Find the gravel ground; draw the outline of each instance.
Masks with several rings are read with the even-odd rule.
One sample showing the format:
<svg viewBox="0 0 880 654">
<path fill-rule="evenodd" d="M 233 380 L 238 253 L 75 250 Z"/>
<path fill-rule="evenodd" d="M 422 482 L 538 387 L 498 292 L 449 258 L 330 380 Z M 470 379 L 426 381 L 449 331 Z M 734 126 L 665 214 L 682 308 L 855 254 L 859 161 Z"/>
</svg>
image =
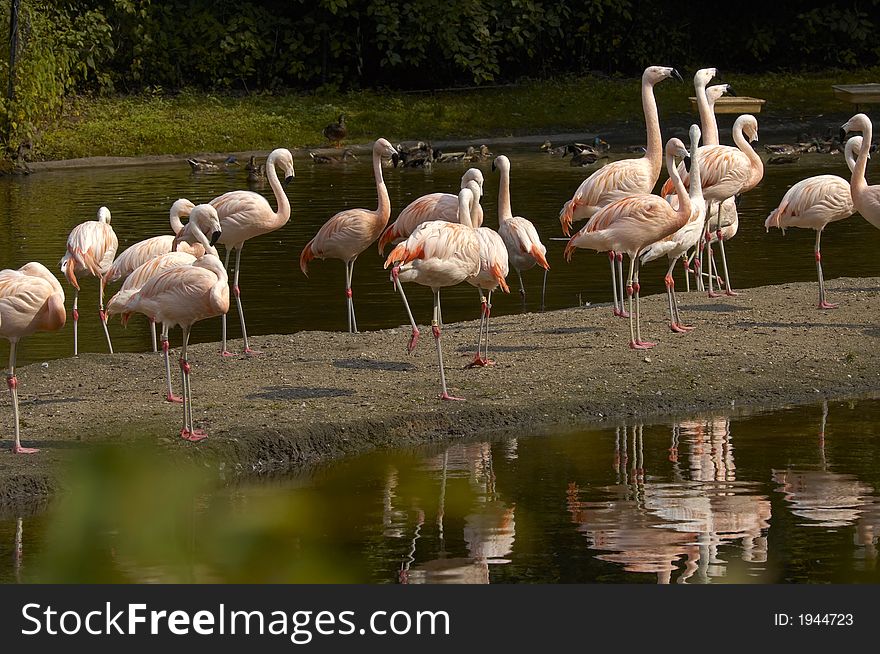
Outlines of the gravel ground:
<svg viewBox="0 0 880 654">
<path fill-rule="evenodd" d="M 294 468 L 379 447 L 391 447 L 512 430 L 518 433 L 606 420 L 691 413 L 720 407 L 771 406 L 853 396 L 880 390 L 875 316 L 880 315 L 880 277 L 828 281 L 829 300 L 842 303 L 837 311 L 816 310 L 816 283 L 796 283 L 748 289 L 739 296 L 713 299 L 695 293 L 679 295 L 684 319 L 697 327 L 687 335 L 673 334 L 666 326 L 665 295 L 643 298 L 643 336 L 659 344 L 647 352 L 627 349 L 628 326 L 605 305 L 502 317 L 492 320 L 492 368 L 465 369 L 476 340 L 476 322 L 449 324 L 442 332 L 450 391 L 468 399 L 464 402 L 440 402 L 435 350 L 429 328 L 423 329 L 421 342 L 413 355 L 405 353 L 409 327 L 357 334 L 314 332 L 254 337 L 251 344 L 263 353 L 256 357 L 221 358 L 214 343 L 191 347 L 196 422 L 208 431 L 209 439 L 194 445 L 177 438 L 183 417 L 180 406 L 164 403 L 162 360 L 156 354 L 89 354 L 19 369 L 23 443 L 43 449 L 37 456 L 13 456 L 9 451 L 12 414 L 8 394 L 1 395 L 0 418 L 4 435 L 0 456 L 0 508 L 43 501 L 59 489 L 59 471 L 72 451 L 96 442 L 147 440 L 175 455 L 195 458 L 236 475 Z M 241 342 L 231 341 L 231 350 L 241 351 Z"/>
</svg>

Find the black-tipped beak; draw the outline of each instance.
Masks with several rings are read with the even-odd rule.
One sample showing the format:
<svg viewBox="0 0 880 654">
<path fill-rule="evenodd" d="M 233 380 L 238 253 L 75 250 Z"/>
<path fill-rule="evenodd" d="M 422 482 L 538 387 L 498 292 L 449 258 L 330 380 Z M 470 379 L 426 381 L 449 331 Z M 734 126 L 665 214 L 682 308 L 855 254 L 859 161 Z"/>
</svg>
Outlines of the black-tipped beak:
<svg viewBox="0 0 880 654">
<path fill-rule="evenodd" d="M 733 88 L 728 85 L 728 87 L 726 93 L 730 96 L 734 97 L 738 97 L 736 92 L 735 92 Z"/>
<path fill-rule="evenodd" d="M 400 160 L 400 155 L 396 152 L 394 152 L 391 156 L 391 160 L 394 168 L 396 168 L 397 167 Z"/>
<path fill-rule="evenodd" d="M 213 232 L 212 237 L 211 235 L 210 243 L 212 246 L 215 245 L 221 236 L 222 232 L 218 230 L 218 231 Z"/>
<path fill-rule="evenodd" d="M 691 164 L 691 158 L 690 156 L 686 156 L 683 160 L 685 167 L 685 168 L 690 174 Z"/>
<path fill-rule="evenodd" d="M 842 126 L 839 131 L 839 138 L 841 142 L 842 143 L 846 141 L 847 132 Z"/>
<path fill-rule="evenodd" d="M 680 73 L 675 69 L 673 69 L 672 72 L 672 76 L 678 80 L 678 81 L 683 82 L 683 79 Z"/>
<path fill-rule="evenodd" d="M 495 162 L 493 161 L 491 165 L 491 168 L 492 172 L 495 172 L 497 169 Z"/>
<path fill-rule="evenodd" d="M 286 176 L 284 180 L 285 185 L 288 184 L 289 184 L 294 180 L 294 176 L 292 175 L 288 176 Z"/>
</svg>

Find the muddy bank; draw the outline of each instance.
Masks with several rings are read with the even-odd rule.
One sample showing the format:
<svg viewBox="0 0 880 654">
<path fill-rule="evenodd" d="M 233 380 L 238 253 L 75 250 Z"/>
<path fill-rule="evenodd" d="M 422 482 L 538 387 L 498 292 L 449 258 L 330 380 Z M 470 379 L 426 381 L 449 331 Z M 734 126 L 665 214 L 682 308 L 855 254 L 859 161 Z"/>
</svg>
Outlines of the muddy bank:
<svg viewBox="0 0 880 654">
<path fill-rule="evenodd" d="M 435 348 L 428 327 L 414 355 L 405 354 L 409 327 L 358 334 L 315 332 L 253 337 L 261 356 L 221 359 L 213 343 L 191 347 L 196 419 L 211 435 L 205 442 L 190 445 L 177 438 L 182 418 L 181 407 L 164 403 L 161 359 L 155 354 L 93 354 L 24 367 L 19 372 L 23 442 L 43 450 L 36 456 L 14 456 L 8 451 L 12 412 L 7 394 L 0 401 L 4 439 L 0 453 L 0 505 L 29 502 L 58 490 L 58 470 L 72 451 L 99 442 L 153 441 L 173 454 L 194 457 L 229 473 L 246 474 L 297 467 L 378 447 L 391 447 L 512 430 L 519 432 L 625 418 L 678 414 L 725 407 L 764 406 L 850 396 L 880 390 L 877 344 L 880 333 L 875 317 L 880 315 L 880 278 L 830 280 L 829 299 L 842 304 L 836 311 L 817 311 L 815 283 L 796 283 L 749 289 L 739 296 L 710 299 L 701 294 L 681 294 L 683 317 L 697 328 L 688 335 L 671 334 L 666 325 L 665 295 L 643 299 L 643 335 L 659 344 L 647 353 L 627 349 L 628 322 L 613 317 L 607 305 L 501 317 L 492 321 L 492 353 L 498 364 L 490 368 L 464 369 L 476 340 L 476 322 L 449 324 L 442 333 L 450 388 L 467 402 L 439 402 Z M 403 308 L 390 305 L 389 320 L 403 318 Z M 240 351 L 242 343 L 233 341 L 231 350 Z M 419 286 L 410 293 L 429 292 Z"/>
</svg>

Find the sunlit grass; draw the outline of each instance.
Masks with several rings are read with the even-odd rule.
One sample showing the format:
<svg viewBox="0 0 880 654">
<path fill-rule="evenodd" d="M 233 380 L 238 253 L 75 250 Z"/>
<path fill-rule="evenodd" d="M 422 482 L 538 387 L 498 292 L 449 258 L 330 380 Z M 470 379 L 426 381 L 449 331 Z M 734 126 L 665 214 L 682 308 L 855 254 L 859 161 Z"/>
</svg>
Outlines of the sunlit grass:
<svg viewBox="0 0 880 654">
<path fill-rule="evenodd" d="M 191 91 L 170 95 L 157 93 L 107 98 L 72 98 L 57 123 L 47 126 L 37 144 L 38 159 L 61 159 L 94 156 L 134 156 L 258 150 L 267 150 L 282 144 L 292 148 L 322 145 L 321 129 L 343 112 L 347 115 L 350 142 L 368 142 L 381 134 L 393 140 L 473 138 L 559 131 L 590 131 L 642 118 L 637 79 L 602 79 L 590 77 L 566 77 L 545 81 L 525 81 L 513 86 L 469 90 L 416 93 L 383 92 L 255 94 L 238 97 Z M 853 107 L 834 98 L 831 84 L 880 81 L 880 67 L 854 71 L 823 71 L 812 74 L 720 75 L 741 94 L 766 99 L 765 113 L 796 118 L 847 112 Z M 691 84 L 686 80 L 684 85 L 668 82 L 657 86 L 657 98 L 664 115 L 690 113 Z"/>
</svg>

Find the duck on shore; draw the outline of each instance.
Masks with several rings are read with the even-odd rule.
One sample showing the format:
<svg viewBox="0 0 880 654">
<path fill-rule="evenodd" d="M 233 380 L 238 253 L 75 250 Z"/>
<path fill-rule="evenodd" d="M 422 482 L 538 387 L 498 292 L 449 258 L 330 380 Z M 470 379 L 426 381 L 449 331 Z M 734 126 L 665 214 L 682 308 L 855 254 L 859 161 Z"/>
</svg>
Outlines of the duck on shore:
<svg viewBox="0 0 880 654">
<path fill-rule="evenodd" d="M 222 170 L 226 170 L 233 166 L 238 165 L 238 161 L 234 155 L 229 155 L 223 162 L 219 163 L 207 159 L 193 158 L 187 159 L 187 163 L 190 165 L 192 172 L 217 172 Z"/>
<path fill-rule="evenodd" d="M 337 122 L 328 124 L 322 131 L 323 136 L 336 147 L 339 147 L 340 143 L 347 135 L 347 128 L 345 122 L 345 114 L 340 114 Z"/>
</svg>

